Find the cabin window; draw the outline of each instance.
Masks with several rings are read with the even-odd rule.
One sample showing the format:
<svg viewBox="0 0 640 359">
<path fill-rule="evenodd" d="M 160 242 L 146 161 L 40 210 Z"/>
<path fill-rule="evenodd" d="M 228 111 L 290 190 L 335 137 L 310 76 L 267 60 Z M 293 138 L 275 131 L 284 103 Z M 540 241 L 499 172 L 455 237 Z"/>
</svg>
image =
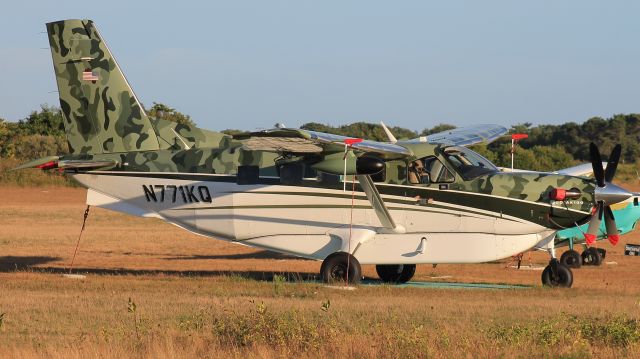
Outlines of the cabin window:
<svg viewBox="0 0 640 359">
<path fill-rule="evenodd" d="M 480 176 L 497 172 L 499 170 L 491 162 L 479 154 L 465 147 L 448 147 L 444 153 L 446 158 L 449 162 L 461 176 L 465 180 L 469 180 Z"/>
<path fill-rule="evenodd" d="M 245 166 L 238 166 L 237 173 L 237 184 L 242 185 L 257 184 L 259 179 L 259 166 L 251 166 L 247 165 Z"/>
<path fill-rule="evenodd" d="M 300 185 L 303 181 L 303 175 L 304 169 L 303 164 L 299 163 L 287 163 L 279 166 L 280 183 L 284 185 Z"/>
<path fill-rule="evenodd" d="M 414 184 L 446 183 L 450 183 L 454 181 L 455 177 L 436 156 L 429 156 L 409 163 L 408 170 L 408 177 L 409 183 Z"/>
</svg>

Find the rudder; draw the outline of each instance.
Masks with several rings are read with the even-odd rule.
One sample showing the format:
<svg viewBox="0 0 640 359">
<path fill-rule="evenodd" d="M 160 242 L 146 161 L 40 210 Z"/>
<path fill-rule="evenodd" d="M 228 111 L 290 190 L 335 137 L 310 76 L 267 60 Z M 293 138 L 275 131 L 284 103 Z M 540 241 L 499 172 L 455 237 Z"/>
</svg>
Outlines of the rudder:
<svg viewBox="0 0 640 359">
<path fill-rule="evenodd" d="M 61 108 L 65 119 L 64 124 L 71 154 L 92 154 L 155 150 L 160 147 L 152 124 L 108 48 L 91 20 L 64 20 L 46 24 L 59 93 Z"/>
</svg>

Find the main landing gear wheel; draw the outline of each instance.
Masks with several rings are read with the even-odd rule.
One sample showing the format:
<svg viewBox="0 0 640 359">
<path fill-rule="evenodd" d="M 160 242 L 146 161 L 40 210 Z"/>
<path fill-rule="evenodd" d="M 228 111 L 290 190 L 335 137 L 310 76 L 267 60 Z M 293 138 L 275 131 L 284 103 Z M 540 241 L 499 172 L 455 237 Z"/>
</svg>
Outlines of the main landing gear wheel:
<svg viewBox="0 0 640 359">
<path fill-rule="evenodd" d="M 603 257 L 602 256 L 601 252 L 597 249 L 593 247 L 588 248 L 582 252 L 582 260 L 584 265 L 590 265 L 597 266 L 601 265 Z"/>
<path fill-rule="evenodd" d="M 561 264 L 569 268 L 580 268 L 582 263 L 582 259 L 580 254 L 577 251 L 573 250 L 568 250 L 561 255 L 560 262 Z"/>
<path fill-rule="evenodd" d="M 358 284 L 361 279 L 361 267 L 358 260 L 351 254 L 344 252 L 335 252 L 330 255 L 323 261 L 320 272 L 323 282 L 327 283 L 344 282 L 348 280 L 348 284 Z"/>
<path fill-rule="evenodd" d="M 388 283 L 405 283 L 409 281 L 414 276 L 416 269 L 416 264 L 401 264 L 399 265 L 376 265 L 376 271 L 381 280 Z"/>
<path fill-rule="evenodd" d="M 572 286 L 573 278 L 571 270 L 567 267 L 561 264 L 557 259 L 553 258 L 550 262 L 548 266 L 543 270 L 541 278 L 543 285 L 551 287 L 560 287 L 569 288 Z"/>
</svg>

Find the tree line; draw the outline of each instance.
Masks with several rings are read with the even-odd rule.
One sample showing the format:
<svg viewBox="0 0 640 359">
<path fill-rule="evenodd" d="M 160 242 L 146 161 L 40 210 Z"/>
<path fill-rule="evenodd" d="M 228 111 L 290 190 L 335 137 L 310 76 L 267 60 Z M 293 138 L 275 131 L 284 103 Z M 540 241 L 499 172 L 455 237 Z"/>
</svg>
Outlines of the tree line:
<svg viewBox="0 0 640 359">
<path fill-rule="evenodd" d="M 589 160 L 589 143 L 594 142 L 600 147 L 601 153 L 608 154 L 616 143 L 623 145 L 622 163 L 635 163 L 640 156 L 640 114 L 618 114 L 609 118 L 593 117 L 582 123 L 570 122 L 559 125 L 542 125 L 534 126 L 530 123 L 521 123 L 511 127 L 509 133 L 526 133 L 529 137 L 519 142 L 516 151 L 516 167 L 526 169 L 546 171 L 568 167 Z M 64 135 L 63 117 L 58 107 L 42 105 L 38 110 L 33 111 L 24 119 L 17 122 L 10 122 L 0 119 L 0 158 L 11 158 L 24 161 L 46 156 L 67 153 L 68 149 Z M 310 130 L 380 141 L 387 141 L 386 134 L 379 124 L 360 122 L 339 126 L 311 122 L 305 124 L 300 128 Z M 490 144 L 480 144 L 471 147 L 499 166 L 510 167 L 510 155 L 511 141 L 510 136 L 504 136 Z M 172 121 L 193 125 L 194 123 L 189 116 L 161 103 L 155 103 L 146 111 L 150 116 Z M 453 125 L 442 123 L 430 128 L 415 130 L 398 127 L 389 128 L 397 139 L 410 139 L 456 128 Z M 231 134 L 241 132 L 235 128 L 222 131 Z"/>
</svg>

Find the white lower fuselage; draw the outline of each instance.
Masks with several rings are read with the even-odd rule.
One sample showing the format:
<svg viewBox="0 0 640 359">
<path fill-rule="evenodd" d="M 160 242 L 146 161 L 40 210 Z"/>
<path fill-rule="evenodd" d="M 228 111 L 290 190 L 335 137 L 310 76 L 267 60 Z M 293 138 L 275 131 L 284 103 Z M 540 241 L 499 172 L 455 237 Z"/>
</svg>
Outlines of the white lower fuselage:
<svg viewBox="0 0 640 359">
<path fill-rule="evenodd" d="M 73 175 L 75 179 L 88 188 L 87 204 L 145 217 L 157 217 L 197 234 L 307 258 L 322 260 L 335 251 L 349 251 L 363 264 L 475 263 L 497 260 L 526 251 L 548 236 L 553 235 L 554 231 L 535 223 L 498 213 L 439 202 L 419 203 L 406 197 L 383 195 L 394 221 L 406 229 L 405 233 L 387 233 L 362 192 L 356 192 L 352 205 L 351 191 L 310 187 L 259 184 L 253 185 L 237 185 L 233 175 L 183 175 L 185 179 L 152 173 L 96 172 Z M 378 187 L 399 185 L 377 184 Z"/>
</svg>

